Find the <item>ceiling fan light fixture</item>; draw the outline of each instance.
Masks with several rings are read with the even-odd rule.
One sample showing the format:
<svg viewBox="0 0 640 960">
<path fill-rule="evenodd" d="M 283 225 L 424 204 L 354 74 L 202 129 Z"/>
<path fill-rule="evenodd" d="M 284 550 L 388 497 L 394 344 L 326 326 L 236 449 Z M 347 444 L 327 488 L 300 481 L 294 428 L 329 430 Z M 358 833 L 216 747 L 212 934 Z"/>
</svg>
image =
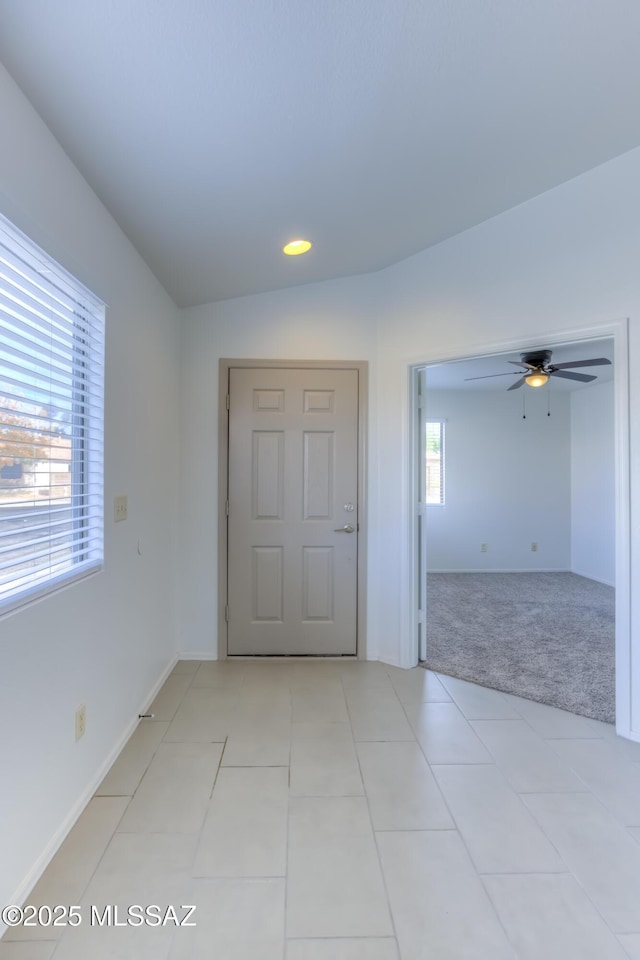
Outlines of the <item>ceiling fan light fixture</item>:
<svg viewBox="0 0 640 960">
<path fill-rule="evenodd" d="M 535 371 L 524 377 L 526 383 L 530 386 L 536 388 L 542 386 L 548 382 L 550 375 L 541 371 Z"/>
</svg>

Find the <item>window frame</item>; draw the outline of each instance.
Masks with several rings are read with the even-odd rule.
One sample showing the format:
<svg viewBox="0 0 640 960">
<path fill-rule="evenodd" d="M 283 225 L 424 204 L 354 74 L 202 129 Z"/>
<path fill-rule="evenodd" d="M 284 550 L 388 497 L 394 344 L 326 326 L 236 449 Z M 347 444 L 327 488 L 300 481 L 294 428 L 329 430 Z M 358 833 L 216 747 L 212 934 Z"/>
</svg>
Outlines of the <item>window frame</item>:
<svg viewBox="0 0 640 960">
<path fill-rule="evenodd" d="M 0 490 L 0 617 L 104 569 L 104 382 L 105 304 L 11 223 L 0 214 L 0 454 L 21 466 L 17 496 L 8 497 L 8 490 Z M 37 489 L 39 477 L 34 456 L 11 450 L 25 430 L 33 432 L 34 442 L 43 447 L 43 461 L 68 463 L 69 480 L 60 486 L 60 472 L 49 467 L 48 496 Z M 68 444 L 68 458 L 54 455 Z M 10 423 L 12 410 L 22 423 Z M 23 469 L 26 461 L 31 467 L 31 475 Z M 23 530 L 15 525 L 22 518 Z M 11 528 L 1 521 L 11 520 Z"/>
<path fill-rule="evenodd" d="M 424 475 L 424 489 L 425 503 L 427 507 L 444 507 L 446 503 L 445 488 L 445 420 L 436 418 L 428 418 L 424 421 L 425 425 L 425 452 Z M 439 500 L 429 500 L 429 489 L 428 474 L 429 470 L 428 461 L 429 454 L 428 443 L 428 439 L 429 427 L 435 424 L 439 425 L 439 466 L 440 470 L 439 487 Z"/>
</svg>

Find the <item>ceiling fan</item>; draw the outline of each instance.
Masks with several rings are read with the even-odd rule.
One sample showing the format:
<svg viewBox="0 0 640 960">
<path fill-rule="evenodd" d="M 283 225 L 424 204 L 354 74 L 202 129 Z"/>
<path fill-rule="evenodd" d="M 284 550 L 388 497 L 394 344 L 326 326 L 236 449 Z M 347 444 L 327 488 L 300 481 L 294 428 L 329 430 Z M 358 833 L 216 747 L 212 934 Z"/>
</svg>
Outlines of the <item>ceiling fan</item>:
<svg viewBox="0 0 640 960">
<path fill-rule="evenodd" d="M 522 370 L 464 379 L 469 380 L 485 379 L 493 377 L 514 375 L 521 374 L 520 379 L 511 385 L 507 390 L 515 390 L 526 384 L 532 387 L 540 387 L 547 383 L 551 376 L 583 382 L 589 382 L 598 378 L 594 375 L 589 375 L 581 373 L 569 372 L 571 368 L 576 368 L 600 365 L 611 365 L 611 360 L 604 358 L 596 358 L 556 364 L 551 364 L 552 350 L 535 350 L 521 354 L 521 361 L 507 361 L 522 368 Z"/>
</svg>

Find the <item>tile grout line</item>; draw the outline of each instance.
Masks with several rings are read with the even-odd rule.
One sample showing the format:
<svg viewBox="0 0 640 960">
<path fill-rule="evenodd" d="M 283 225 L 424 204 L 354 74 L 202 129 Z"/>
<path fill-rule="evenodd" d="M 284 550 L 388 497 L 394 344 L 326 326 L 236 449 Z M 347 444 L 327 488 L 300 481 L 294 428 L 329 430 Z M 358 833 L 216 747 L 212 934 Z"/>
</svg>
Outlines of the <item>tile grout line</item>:
<svg viewBox="0 0 640 960">
<path fill-rule="evenodd" d="M 467 856 L 471 868 L 477 877 L 486 899 L 500 927 L 504 933 L 506 941 L 513 949 L 517 956 L 516 945 L 512 940 L 490 896 L 483 879 L 484 874 L 480 873 L 470 852 L 464 837 L 458 826 L 457 821 L 451 809 L 433 772 L 433 766 L 492 766 L 500 773 L 508 787 L 518 796 L 500 770 L 494 758 L 493 763 L 477 764 L 432 764 L 431 765 L 418 739 L 418 745 L 421 750 L 438 789 L 442 796 L 444 804 L 455 826 L 455 832 L 458 836 Z M 541 830 L 560 860 L 567 868 L 566 872 L 571 875 L 571 871 L 546 833 L 540 825 L 521 799 L 520 802 Z M 456 707 L 470 728 L 474 732 L 469 721 L 456 703 Z M 493 757 L 492 753 L 487 749 L 488 756 Z M 518 875 L 511 873 L 505 875 Z"/>
<path fill-rule="evenodd" d="M 578 876 L 568 866 L 568 872 L 602 921 L 607 929 L 611 932 L 614 937 L 618 937 L 618 932 L 614 930 L 595 902 Z M 587 794 L 591 796 L 597 802 L 615 822 L 615 819 L 606 806 L 591 792 L 591 791 Z M 549 842 L 557 850 L 556 846 L 543 828 L 541 824 L 539 824 Z M 539 793 L 538 796 L 559 796 L 560 794 Z M 584 796 L 584 793 L 576 794 L 567 793 L 566 796 Z M 564 858 L 560 856 L 559 850 L 557 851 L 559 856 L 563 863 L 565 863 Z M 533 818 L 538 822 L 536 818 L 532 811 Z M 618 822 L 616 825 L 621 826 Z"/>
<path fill-rule="evenodd" d="M 287 784 L 287 819 L 285 835 L 285 865 L 284 888 L 283 929 L 282 928 L 283 956 L 283 960 L 286 960 L 288 939 L 287 934 L 287 925 L 289 890 L 290 844 L 291 808 L 291 759 L 293 728 L 293 692 L 289 684 L 290 723 L 289 724 L 289 758 Z"/>
<path fill-rule="evenodd" d="M 386 900 L 392 929 L 398 955 L 401 955 L 400 947 L 396 925 L 388 889 L 387 878 L 385 874 L 378 842 L 372 819 L 369 800 L 364 779 L 359 755 L 356 746 L 356 759 L 363 788 L 369 821 L 385 896 Z M 351 728 L 351 716 L 348 701 L 347 704 L 347 710 L 349 717 L 349 723 Z"/>
</svg>

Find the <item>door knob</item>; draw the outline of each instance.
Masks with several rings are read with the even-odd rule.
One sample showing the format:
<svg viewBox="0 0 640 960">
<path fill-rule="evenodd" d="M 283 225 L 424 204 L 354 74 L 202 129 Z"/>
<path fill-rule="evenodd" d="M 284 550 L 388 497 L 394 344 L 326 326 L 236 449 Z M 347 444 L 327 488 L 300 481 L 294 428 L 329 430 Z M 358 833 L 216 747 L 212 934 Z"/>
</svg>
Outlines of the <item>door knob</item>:
<svg viewBox="0 0 640 960">
<path fill-rule="evenodd" d="M 341 532 L 350 534 L 354 532 L 355 528 L 352 524 L 347 524 L 342 527 L 335 529 L 334 532 Z"/>
</svg>

